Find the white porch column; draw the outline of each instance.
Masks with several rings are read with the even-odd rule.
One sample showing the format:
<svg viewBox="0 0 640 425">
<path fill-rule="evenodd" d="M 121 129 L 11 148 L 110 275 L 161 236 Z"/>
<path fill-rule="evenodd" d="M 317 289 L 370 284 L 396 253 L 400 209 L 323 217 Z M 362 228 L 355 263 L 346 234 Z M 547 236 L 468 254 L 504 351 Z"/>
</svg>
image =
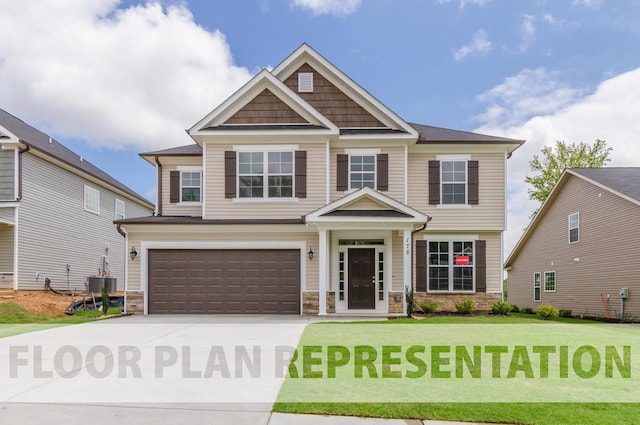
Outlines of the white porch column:
<svg viewBox="0 0 640 425">
<path fill-rule="evenodd" d="M 323 229 L 319 231 L 319 266 L 319 315 L 327 315 L 327 310 L 326 300 L 327 296 L 328 268 L 329 258 L 327 236 L 327 230 Z"/>
<path fill-rule="evenodd" d="M 413 250 L 412 243 L 412 234 L 411 230 L 404 230 L 403 235 L 403 280 L 404 284 L 403 289 L 403 301 L 406 293 L 407 288 L 410 288 L 412 284 L 411 278 L 412 274 L 412 254 Z M 403 304 L 403 312 L 406 316 L 406 301 Z"/>
</svg>

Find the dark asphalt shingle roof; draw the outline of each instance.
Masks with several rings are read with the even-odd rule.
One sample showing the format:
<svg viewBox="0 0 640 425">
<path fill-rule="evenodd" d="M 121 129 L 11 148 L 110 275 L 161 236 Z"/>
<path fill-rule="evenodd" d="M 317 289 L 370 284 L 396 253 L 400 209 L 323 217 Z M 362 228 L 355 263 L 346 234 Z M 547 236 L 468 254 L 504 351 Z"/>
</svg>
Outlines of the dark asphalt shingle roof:
<svg viewBox="0 0 640 425">
<path fill-rule="evenodd" d="M 413 123 L 409 123 L 419 134 L 418 143 L 453 142 L 474 142 L 497 143 L 512 143 L 523 144 L 524 141 L 514 139 L 499 137 L 464 131 L 456 130 Z"/>
<path fill-rule="evenodd" d="M 640 167 L 605 167 L 601 168 L 570 168 L 571 171 L 597 183 L 609 188 L 614 191 L 620 193 L 636 200 L 640 202 Z"/>
<path fill-rule="evenodd" d="M 355 217 L 387 217 L 394 218 L 407 217 L 411 217 L 411 216 L 402 212 L 394 210 L 337 210 L 321 215 L 324 216 Z"/>
<path fill-rule="evenodd" d="M 202 217 L 182 216 L 148 216 L 144 217 L 124 219 L 115 221 L 116 224 L 203 224 L 219 224 L 223 225 L 234 224 L 303 224 L 304 222 L 303 218 L 283 219 L 274 218 L 256 219 L 203 219 Z"/>
<path fill-rule="evenodd" d="M 141 153 L 140 156 L 156 156 L 154 155 L 163 156 L 198 156 L 202 155 L 202 149 L 200 145 L 193 143 L 194 144 L 187 145 L 155 151 Z"/>
<path fill-rule="evenodd" d="M 39 151 L 70 166 L 90 175 L 107 184 L 114 187 L 148 205 L 153 205 L 152 203 L 108 174 L 78 155 L 46 134 L 28 124 L 16 117 L 5 111 L 0 108 L 0 125 L 13 134 L 23 143 L 27 145 L 28 147 Z"/>
</svg>

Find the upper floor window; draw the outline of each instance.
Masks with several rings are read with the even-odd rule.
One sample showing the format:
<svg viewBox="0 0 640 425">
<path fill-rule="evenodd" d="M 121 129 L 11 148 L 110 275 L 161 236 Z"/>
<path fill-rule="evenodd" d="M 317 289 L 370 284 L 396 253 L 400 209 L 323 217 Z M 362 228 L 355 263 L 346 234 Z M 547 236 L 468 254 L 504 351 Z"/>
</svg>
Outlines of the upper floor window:
<svg viewBox="0 0 640 425">
<path fill-rule="evenodd" d="M 350 189 L 359 189 L 365 187 L 376 188 L 376 159 L 375 155 L 352 155 L 349 157 L 350 161 L 350 172 L 349 176 L 350 184 Z"/>
<path fill-rule="evenodd" d="M 442 204 L 466 204 L 467 192 L 467 161 L 441 161 L 441 192 L 442 196 L 441 201 Z"/>
<path fill-rule="evenodd" d="M 479 164 L 478 160 L 470 160 L 468 155 L 439 155 L 439 160 L 430 160 L 428 163 L 428 177 L 429 181 L 428 188 L 429 193 L 428 195 L 429 205 L 457 206 L 468 205 L 475 205 L 479 204 Z"/>
<path fill-rule="evenodd" d="M 180 179 L 181 183 L 180 190 L 181 198 L 181 202 L 201 203 L 201 171 L 182 171 Z"/>
<path fill-rule="evenodd" d="M 202 202 L 202 172 L 200 167 L 178 167 L 178 170 L 172 170 L 169 174 L 170 178 L 169 185 L 169 202 L 173 204 L 178 204 L 182 203 L 189 204 L 198 204 Z"/>
<path fill-rule="evenodd" d="M 84 188 L 84 208 L 85 210 L 96 214 L 100 214 L 100 194 L 99 190 L 89 186 L 85 185 Z"/>
<path fill-rule="evenodd" d="M 119 199 L 115 199 L 115 218 L 116 220 L 120 220 L 125 218 L 125 202 Z"/>
<path fill-rule="evenodd" d="M 579 241 L 579 213 L 569 214 L 568 220 L 569 236 L 569 243 L 574 243 Z"/>
<path fill-rule="evenodd" d="M 238 152 L 238 193 L 240 198 L 293 198 L 294 171 L 294 163 L 293 152 Z"/>
</svg>

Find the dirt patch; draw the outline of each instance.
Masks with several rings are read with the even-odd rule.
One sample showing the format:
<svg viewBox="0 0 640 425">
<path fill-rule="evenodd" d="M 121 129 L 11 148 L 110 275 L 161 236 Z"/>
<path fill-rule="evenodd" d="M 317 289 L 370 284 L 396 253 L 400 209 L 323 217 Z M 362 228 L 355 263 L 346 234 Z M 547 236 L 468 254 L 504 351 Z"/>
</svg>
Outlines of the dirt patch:
<svg viewBox="0 0 640 425">
<path fill-rule="evenodd" d="M 33 314 L 60 315 L 64 314 L 64 310 L 70 305 L 74 298 L 69 295 L 59 295 L 46 291 L 0 291 L 0 303 L 15 303 L 21 306 Z"/>
</svg>

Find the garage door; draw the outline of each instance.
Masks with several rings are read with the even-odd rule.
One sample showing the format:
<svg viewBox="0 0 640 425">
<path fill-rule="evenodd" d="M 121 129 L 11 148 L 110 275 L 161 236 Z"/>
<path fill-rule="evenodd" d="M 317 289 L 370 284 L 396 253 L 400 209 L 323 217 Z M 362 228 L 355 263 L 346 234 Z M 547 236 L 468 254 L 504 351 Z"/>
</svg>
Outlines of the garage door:
<svg viewBox="0 0 640 425">
<path fill-rule="evenodd" d="M 148 258 L 148 287 L 149 313 L 189 313 L 250 314 L 300 314 L 300 250 L 150 250 Z"/>
</svg>

